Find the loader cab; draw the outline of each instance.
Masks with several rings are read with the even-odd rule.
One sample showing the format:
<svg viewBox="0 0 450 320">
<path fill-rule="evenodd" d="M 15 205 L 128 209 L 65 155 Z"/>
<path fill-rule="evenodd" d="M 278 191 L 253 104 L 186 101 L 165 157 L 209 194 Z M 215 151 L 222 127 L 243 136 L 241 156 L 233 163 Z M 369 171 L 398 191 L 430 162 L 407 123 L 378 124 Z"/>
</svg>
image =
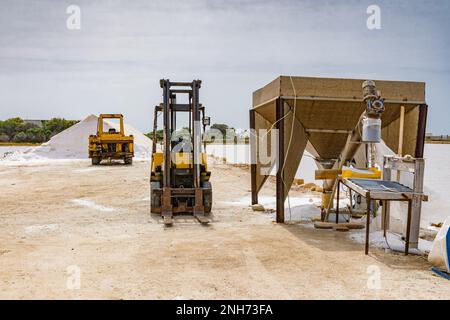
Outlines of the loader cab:
<svg viewBox="0 0 450 320">
<path fill-rule="evenodd" d="M 99 117 L 97 125 L 97 136 L 104 135 L 119 135 L 123 136 L 125 135 L 124 131 L 123 116 L 122 114 L 101 114 Z M 117 130 L 114 126 L 113 128 L 107 128 L 110 126 L 105 125 L 104 120 L 117 125 L 118 129 Z"/>
</svg>

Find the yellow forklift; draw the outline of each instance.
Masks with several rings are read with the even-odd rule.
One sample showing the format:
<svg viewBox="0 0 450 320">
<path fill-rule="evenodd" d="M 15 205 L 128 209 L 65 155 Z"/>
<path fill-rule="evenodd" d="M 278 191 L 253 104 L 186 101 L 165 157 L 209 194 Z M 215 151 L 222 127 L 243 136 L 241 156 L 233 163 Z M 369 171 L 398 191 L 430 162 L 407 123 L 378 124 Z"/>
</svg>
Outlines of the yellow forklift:
<svg viewBox="0 0 450 320">
<path fill-rule="evenodd" d="M 202 148 L 202 133 L 210 122 L 210 118 L 205 116 L 205 108 L 199 102 L 199 90 L 201 86 L 201 80 L 195 80 L 191 82 L 172 82 L 163 78 L 160 82 L 163 93 L 163 102 L 155 107 L 154 114 L 153 143 L 150 184 L 151 212 L 161 214 L 165 225 L 169 226 L 173 224 L 173 214 L 189 213 L 194 215 L 200 223 L 205 224 L 209 223 L 212 204 L 212 187 L 209 181 L 211 173 L 208 171 L 206 154 Z M 177 130 L 177 116 L 180 112 L 188 115 L 188 126 Z M 163 114 L 163 140 L 158 142 L 157 135 L 158 116 Z M 177 95 L 187 97 L 187 103 L 177 103 Z M 156 152 L 158 144 L 162 146 L 162 152 Z"/>
<path fill-rule="evenodd" d="M 123 114 L 100 114 L 98 118 L 97 129 L 97 135 L 89 135 L 89 157 L 92 161 L 92 165 L 98 165 L 104 159 L 113 160 L 123 159 L 125 164 L 132 164 L 132 159 L 134 155 L 134 138 L 132 135 L 126 136 L 124 131 Z M 120 128 L 118 132 L 115 128 L 110 128 L 105 132 L 104 119 L 118 119 L 120 123 Z"/>
</svg>

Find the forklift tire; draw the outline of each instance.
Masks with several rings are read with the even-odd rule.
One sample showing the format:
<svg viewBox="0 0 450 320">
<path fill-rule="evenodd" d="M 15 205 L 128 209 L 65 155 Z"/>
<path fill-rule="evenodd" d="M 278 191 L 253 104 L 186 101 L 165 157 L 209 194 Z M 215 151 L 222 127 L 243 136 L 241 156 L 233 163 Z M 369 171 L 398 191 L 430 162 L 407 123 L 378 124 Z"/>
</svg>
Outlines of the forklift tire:
<svg viewBox="0 0 450 320">
<path fill-rule="evenodd" d="M 126 165 L 130 164 L 131 165 L 133 161 L 132 158 L 133 157 L 126 157 L 125 156 L 124 161 Z"/>
<path fill-rule="evenodd" d="M 204 209 L 205 213 L 210 213 L 212 208 L 212 187 L 210 182 L 208 181 L 204 182 L 203 183 L 203 189 L 209 189 L 208 192 L 203 191 L 203 201 Z"/>
<path fill-rule="evenodd" d="M 99 165 L 101 161 L 101 158 L 99 157 L 93 157 L 91 158 L 92 164 L 93 165 Z"/>
<path fill-rule="evenodd" d="M 153 208 L 160 208 L 161 206 L 161 197 L 155 191 L 154 193 L 154 189 L 160 189 L 160 182 L 151 182 L 150 190 L 151 206 L 151 212 L 153 212 Z"/>
</svg>

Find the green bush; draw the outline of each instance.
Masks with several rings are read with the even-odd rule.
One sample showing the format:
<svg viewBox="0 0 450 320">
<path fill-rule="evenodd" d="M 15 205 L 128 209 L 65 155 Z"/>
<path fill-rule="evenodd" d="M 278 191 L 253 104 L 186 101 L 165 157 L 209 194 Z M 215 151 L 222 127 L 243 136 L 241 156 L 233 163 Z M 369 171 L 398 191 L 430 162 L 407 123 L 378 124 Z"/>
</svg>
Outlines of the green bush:
<svg viewBox="0 0 450 320">
<path fill-rule="evenodd" d="M 156 135 L 158 143 L 159 141 L 160 143 L 163 139 L 164 134 L 162 129 L 160 130 L 156 130 Z M 145 134 L 148 138 L 153 139 L 153 132 L 148 132 L 150 133 Z"/>
<path fill-rule="evenodd" d="M 30 128 L 27 130 L 26 131 L 27 142 L 40 143 L 47 141 L 47 137 L 46 132 L 43 128 L 35 127 L 37 128 Z"/>
<path fill-rule="evenodd" d="M 9 142 L 10 140 L 9 136 L 3 133 L 1 133 L 0 136 L 0 142 Z"/>
<path fill-rule="evenodd" d="M 16 133 L 13 139 L 13 142 L 25 142 L 27 141 L 27 137 L 26 133 L 22 132 L 18 132 L 17 135 Z"/>
<path fill-rule="evenodd" d="M 53 118 L 50 120 L 43 121 L 43 128 L 45 132 L 49 133 L 51 134 L 47 135 L 47 139 L 49 139 L 53 136 L 65 130 L 73 125 L 77 123 L 77 121 L 74 121 L 66 120 L 62 118 Z"/>
<path fill-rule="evenodd" d="M 16 117 L 2 121 L 0 121 L 0 142 L 26 142 L 41 143 L 49 140 L 53 136 L 75 124 L 78 121 L 72 121 L 59 118 L 53 118 L 50 120 L 43 121 L 43 126 L 42 128 L 34 124 L 24 122 L 21 118 Z"/>
</svg>

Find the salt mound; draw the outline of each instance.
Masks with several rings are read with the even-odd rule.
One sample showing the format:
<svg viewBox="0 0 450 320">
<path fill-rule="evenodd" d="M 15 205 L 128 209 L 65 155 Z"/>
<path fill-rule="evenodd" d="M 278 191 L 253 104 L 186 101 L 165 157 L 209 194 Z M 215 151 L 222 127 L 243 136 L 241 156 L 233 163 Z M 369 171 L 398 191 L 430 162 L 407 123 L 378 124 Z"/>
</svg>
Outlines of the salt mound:
<svg viewBox="0 0 450 320">
<path fill-rule="evenodd" d="M 98 117 L 95 115 L 90 115 L 80 122 L 74 125 L 54 136 L 47 142 L 37 147 L 33 147 L 21 152 L 17 152 L 6 158 L 9 160 L 30 160 L 53 159 L 88 159 L 88 141 L 89 135 L 96 134 Z M 130 125 L 125 123 L 124 124 L 125 135 L 134 135 L 135 158 L 149 159 L 151 155 L 152 145 L 152 141 L 138 130 Z M 113 128 L 120 131 L 119 123 L 114 123 L 104 120 L 104 131 Z"/>
</svg>

